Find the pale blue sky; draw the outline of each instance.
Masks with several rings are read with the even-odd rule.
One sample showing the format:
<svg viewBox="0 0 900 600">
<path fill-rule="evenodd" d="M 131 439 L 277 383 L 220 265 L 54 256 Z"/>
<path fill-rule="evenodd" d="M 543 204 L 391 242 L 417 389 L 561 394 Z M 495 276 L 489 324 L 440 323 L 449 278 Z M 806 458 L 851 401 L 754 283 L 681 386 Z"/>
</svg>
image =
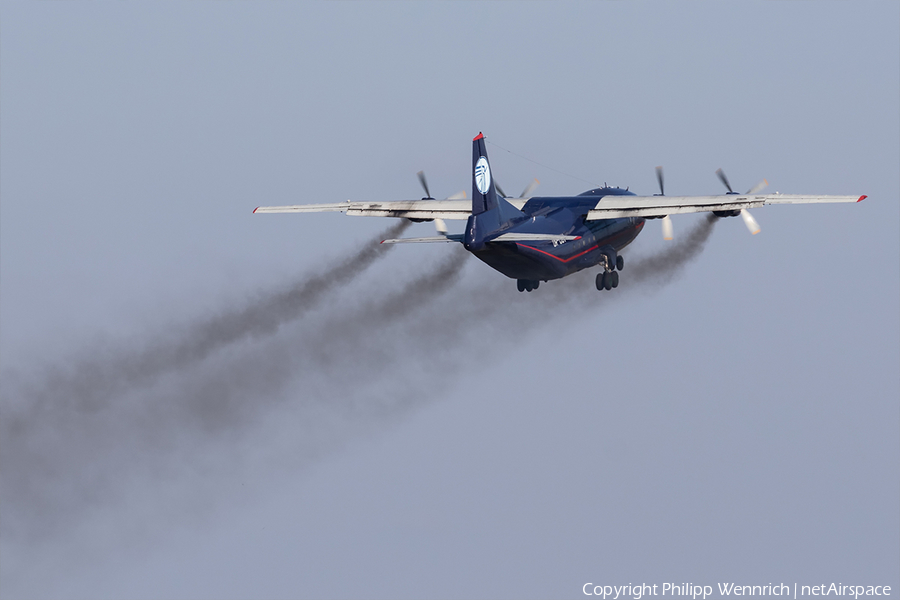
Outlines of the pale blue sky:
<svg viewBox="0 0 900 600">
<path fill-rule="evenodd" d="M 418 198 L 417 170 L 424 169 L 435 197 L 470 188 L 470 139 L 476 134 L 550 168 L 533 164 L 488 144 L 494 175 L 510 191 L 538 177 L 542 194 L 578 194 L 592 180 L 654 193 L 654 166 L 665 165 L 667 193 L 704 194 L 723 191 L 713 172 L 722 166 L 737 189 L 765 178 L 782 193 L 868 194 L 860 205 L 766 207 L 754 212 L 763 232 L 752 237 L 738 218 L 719 222 L 704 253 L 668 284 L 599 296 L 588 279 L 559 304 L 516 293 L 514 283 L 471 258 L 457 286 L 399 322 L 346 327 L 361 305 L 429 272 L 452 250 L 446 247 L 400 247 L 315 312 L 269 336 L 234 345 L 145 389 L 125 390 L 111 407 L 72 415 L 53 405 L 35 422 L 28 454 L 4 442 L 0 585 L 3 597 L 580 597 L 583 583 L 857 583 L 900 587 L 900 310 L 900 4 L 895 2 L 573 3 L 3 3 L 0 9 L 0 332 L 4 415 L 28 402 L 28 391 L 79 360 L 98 365 L 177 334 L 201 317 L 246 304 L 352 251 L 386 226 L 381 220 L 329 215 L 251 215 L 255 205 Z M 23 505 L 7 474 L 21 471 L 26 457 L 44 457 L 30 481 L 48 502 Z M 649 222 L 625 260 L 663 248 L 658 222 Z M 202 418 L 195 400 L 204 394 L 229 400 L 227 411 L 213 404 Z M 686 232 L 696 217 L 675 218 L 676 235 Z M 316 358 L 310 339 L 338 353 Z"/>
</svg>

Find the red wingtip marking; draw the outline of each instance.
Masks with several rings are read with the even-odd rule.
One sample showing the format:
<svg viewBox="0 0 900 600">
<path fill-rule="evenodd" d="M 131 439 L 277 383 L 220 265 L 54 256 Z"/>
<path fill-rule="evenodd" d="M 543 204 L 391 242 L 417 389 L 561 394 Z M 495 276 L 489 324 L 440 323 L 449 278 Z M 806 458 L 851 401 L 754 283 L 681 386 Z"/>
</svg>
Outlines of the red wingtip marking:
<svg viewBox="0 0 900 600">
<path fill-rule="evenodd" d="M 483 133 L 479 132 L 478 137 L 477 135 L 474 139 L 473 137 L 473 141 L 476 141 L 480 139 L 483 139 Z"/>
<path fill-rule="evenodd" d="M 857 201 L 858 202 L 860 202 L 866 198 L 867 198 L 867 195 L 861 195 Z"/>
<path fill-rule="evenodd" d="M 378 243 L 383 244 L 385 240 L 380 241 L 382 242 L 380 242 Z"/>
<path fill-rule="evenodd" d="M 256 207 L 253 211 L 254 215 L 255 214 L 259 207 Z"/>
</svg>

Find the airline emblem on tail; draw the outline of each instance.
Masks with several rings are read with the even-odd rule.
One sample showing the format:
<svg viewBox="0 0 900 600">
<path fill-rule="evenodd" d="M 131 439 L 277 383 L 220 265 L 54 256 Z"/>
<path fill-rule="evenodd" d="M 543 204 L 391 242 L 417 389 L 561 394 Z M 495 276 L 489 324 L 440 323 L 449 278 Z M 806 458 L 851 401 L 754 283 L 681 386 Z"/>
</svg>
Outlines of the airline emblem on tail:
<svg viewBox="0 0 900 600">
<path fill-rule="evenodd" d="M 491 179 L 490 168 L 486 158 L 487 157 L 481 156 L 476 163 L 474 174 L 476 187 L 481 194 L 487 194 L 491 184 Z"/>
</svg>

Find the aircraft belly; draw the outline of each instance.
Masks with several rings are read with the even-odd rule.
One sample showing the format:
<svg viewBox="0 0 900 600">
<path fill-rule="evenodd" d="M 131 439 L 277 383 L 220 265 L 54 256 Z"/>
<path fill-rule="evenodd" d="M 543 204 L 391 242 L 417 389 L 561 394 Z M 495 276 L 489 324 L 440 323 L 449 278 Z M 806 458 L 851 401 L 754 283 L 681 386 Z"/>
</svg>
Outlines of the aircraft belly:
<svg viewBox="0 0 900 600">
<path fill-rule="evenodd" d="M 475 253 L 478 258 L 490 266 L 511 278 L 538 280 L 544 281 L 561 278 L 582 269 L 596 265 L 603 258 L 598 245 L 588 238 L 555 246 L 546 242 L 515 242 L 491 244 L 490 247 Z"/>
<path fill-rule="evenodd" d="M 548 257 L 535 256 L 527 251 L 523 251 L 517 242 L 491 244 L 488 248 L 473 253 L 476 257 L 494 269 L 513 279 L 525 279 L 546 281 L 560 278 L 568 274 L 565 265 Z"/>
<path fill-rule="evenodd" d="M 579 240 L 555 244 L 547 241 L 491 242 L 472 252 L 476 257 L 494 269 L 511 278 L 547 281 L 561 278 L 583 269 L 592 267 L 604 261 L 603 248 L 611 246 L 619 251 L 635 239 L 643 227 L 645 220 L 628 218 L 597 221 L 589 228 L 581 228 L 575 233 L 582 236 Z"/>
</svg>

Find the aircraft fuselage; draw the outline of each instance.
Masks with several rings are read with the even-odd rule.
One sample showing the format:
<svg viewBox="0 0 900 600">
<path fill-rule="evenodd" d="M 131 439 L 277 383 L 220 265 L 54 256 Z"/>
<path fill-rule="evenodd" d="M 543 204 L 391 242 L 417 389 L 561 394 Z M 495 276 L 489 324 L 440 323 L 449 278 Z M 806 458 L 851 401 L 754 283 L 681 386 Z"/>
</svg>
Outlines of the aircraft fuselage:
<svg viewBox="0 0 900 600">
<path fill-rule="evenodd" d="M 563 197 L 536 197 L 529 199 L 521 209 L 523 216 L 509 222 L 503 227 L 485 236 L 482 244 L 466 244 L 467 249 L 478 258 L 496 270 L 511 278 L 524 280 L 545 281 L 561 278 L 580 270 L 600 264 L 610 256 L 610 251 L 617 253 L 634 240 L 643 228 L 645 219 L 637 217 L 586 221 L 585 217 L 603 195 L 634 195 L 626 190 L 605 187 L 591 190 L 577 196 Z M 507 233 L 560 233 L 570 236 L 579 236 L 578 239 L 563 241 L 536 241 L 492 242 L 491 239 Z"/>
</svg>

